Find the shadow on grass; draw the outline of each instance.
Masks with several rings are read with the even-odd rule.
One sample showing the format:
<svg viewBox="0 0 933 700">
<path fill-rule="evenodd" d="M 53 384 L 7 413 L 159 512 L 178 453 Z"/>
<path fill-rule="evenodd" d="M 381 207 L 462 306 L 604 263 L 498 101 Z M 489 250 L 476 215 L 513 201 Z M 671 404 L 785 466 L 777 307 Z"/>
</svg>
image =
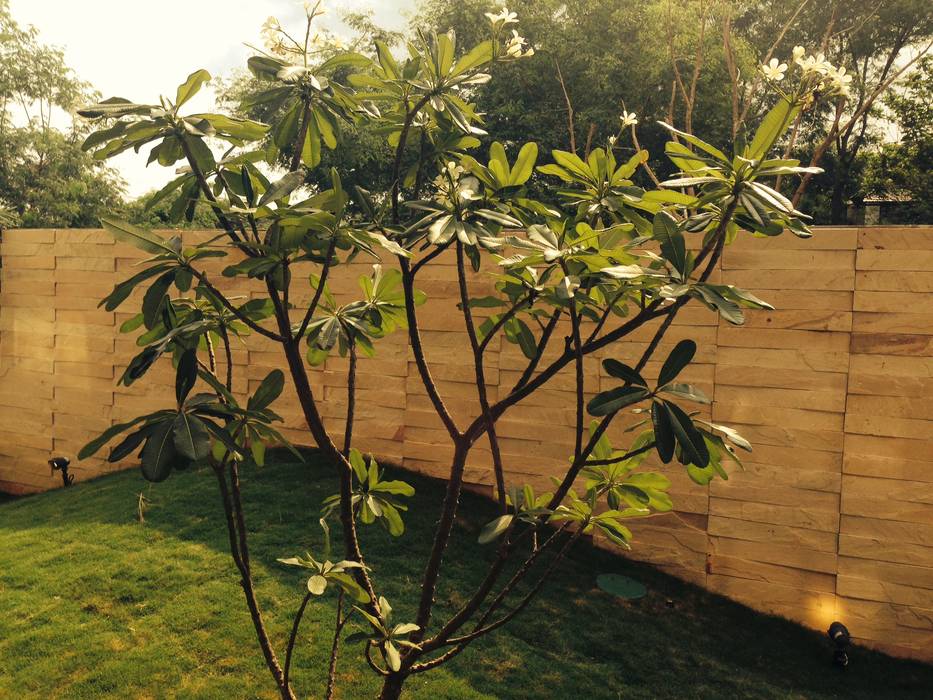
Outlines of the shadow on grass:
<svg viewBox="0 0 933 700">
<path fill-rule="evenodd" d="M 101 478 L 72 488 L 6 503 L 0 511 L 0 620 L 0 673 L 21 696 L 64 694 L 70 697 L 118 697 L 129 682 L 158 697 L 166 687 L 186 697 L 266 697 L 269 689 L 235 579 L 213 473 L 203 469 L 180 474 L 151 488 L 135 471 Z M 647 698 L 928 697 L 933 685 L 933 667 L 856 649 L 849 670 L 841 673 L 830 665 L 830 645 L 824 636 L 779 619 L 759 614 L 641 564 L 580 544 L 529 611 L 498 632 L 477 642 L 444 669 L 413 678 L 408 688 L 413 698 Z M 302 575 L 275 563 L 275 558 L 309 550 L 320 556 L 323 538 L 317 523 L 320 502 L 336 490 L 335 469 L 309 452 L 306 465 L 282 461 L 260 470 L 245 469 L 243 490 L 257 584 L 273 635 L 281 642 L 301 596 Z M 397 621 L 411 620 L 418 582 L 443 494 L 443 483 L 405 472 L 416 490 L 403 537 L 394 540 L 377 527 L 364 528 L 364 544 L 380 590 L 394 603 Z M 482 578 L 495 547 L 476 544 L 476 533 L 494 514 L 493 503 L 465 493 L 451 546 L 445 559 L 436 615 L 441 618 L 458 608 Z M 302 632 L 313 639 L 296 658 L 295 681 L 304 693 L 319 694 L 328 641 L 334 600 L 312 608 Z M 604 572 L 626 573 L 645 583 L 650 593 L 638 602 L 619 601 L 595 589 L 595 575 Z M 364 697 L 376 687 L 356 650 L 347 650 L 340 669 L 346 697 Z M 85 648 L 97 642 L 99 647 L 61 660 L 42 677 L 43 657 L 62 647 Z M 150 499 L 143 525 L 137 521 L 138 492 Z"/>
</svg>

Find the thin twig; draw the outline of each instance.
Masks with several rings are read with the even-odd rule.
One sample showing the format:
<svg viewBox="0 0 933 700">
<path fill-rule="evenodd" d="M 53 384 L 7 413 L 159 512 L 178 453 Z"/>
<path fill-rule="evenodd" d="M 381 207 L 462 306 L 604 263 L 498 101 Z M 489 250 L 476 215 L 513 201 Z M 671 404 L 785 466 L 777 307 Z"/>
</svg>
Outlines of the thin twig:
<svg viewBox="0 0 933 700">
<path fill-rule="evenodd" d="M 284 669 L 284 680 L 288 684 L 294 647 L 297 639 L 298 630 L 306 608 L 312 597 L 312 593 L 307 592 L 304 597 L 294 618 L 286 650 Z"/>
<path fill-rule="evenodd" d="M 555 58 L 554 62 L 559 83 L 561 87 L 567 110 L 567 115 L 569 139 L 570 151 L 575 154 L 577 150 L 576 145 L 574 118 L 574 110 L 564 80 L 559 63 Z"/>
</svg>

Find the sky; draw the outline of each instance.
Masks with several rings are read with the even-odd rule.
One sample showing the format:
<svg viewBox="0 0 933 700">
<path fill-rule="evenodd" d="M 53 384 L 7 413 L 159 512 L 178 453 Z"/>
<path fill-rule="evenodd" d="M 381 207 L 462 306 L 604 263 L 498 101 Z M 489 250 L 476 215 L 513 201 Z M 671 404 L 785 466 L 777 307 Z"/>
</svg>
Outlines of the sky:
<svg viewBox="0 0 933 700">
<path fill-rule="evenodd" d="M 216 76 L 229 75 L 233 69 L 243 67 L 250 53 L 244 42 L 260 44 L 259 31 L 267 17 L 276 16 L 285 27 L 303 23 L 304 11 L 300 2 L 290 0 L 10 0 L 12 15 L 20 25 L 35 25 L 43 42 L 63 48 L 67 63 L 81 79 L 89 82 L 106 97 L 117 96 L 145 103 L 155 103 L 161 93 L 174 96 L 176 87 L 193 71 L 203 67 Z M 325 0 L 324 26 L 339 34 L 345 30 L 339 19 L 344 11 L 372 10 L 377 23 L 388 28 L 403 29 L 416 0 Z M 173 177 L 173 170 L 156 165 L 145 167 L 146 153 L 128 152 L 109 161 L 127 182 L 127 197 L 133 198 L 157 188 Z M 192 113 L 213 109 L 213 91 L 207 87 L 186 106 Z"/>
</svg>

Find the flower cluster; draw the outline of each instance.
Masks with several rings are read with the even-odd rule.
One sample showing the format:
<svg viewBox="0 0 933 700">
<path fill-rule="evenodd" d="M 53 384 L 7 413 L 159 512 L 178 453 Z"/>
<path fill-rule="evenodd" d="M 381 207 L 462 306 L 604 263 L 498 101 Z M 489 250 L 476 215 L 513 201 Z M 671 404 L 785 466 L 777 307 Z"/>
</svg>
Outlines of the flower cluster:
<svg viewBox="0 0 933 700">
<path fill-rule="evenodd" d="M 512 30 L 512 37 L 507 41 L 505 49 L 506 55 L 512 58 L 526 58 L 534 55 L 534 49 L 527 45 L 526 39 L 518 34 L 517 30 Z"/>
<path fill-rule="evenodd" d="M 437 200 L 452 203 L 459 203 L 471 201 L 477 198 L 480 187 L 479 181 L 474 177 L 467 175 L 465 168 L 450 160 L 434 180 L 434 185 L 437 190 Z"/>
<path fill-rule="evenodd" d="M 518 18 L 516 13 L 510 11 L 504 7 L 500 10 L 499 14 L 485 13 L 485 15 L 493 25 L 497 29 L 505 26 L 509 24 L 513 24 L 518 22 Z"/>
<path fill-rule="evenodd" d="M 837 67 L 832 65 L 822 53 L 807 55 L 806 49 L 802 46 L 795 46 L 792 52 L 791 61 L 799 68 L 802 82 L 812 89 L 817 89 L 825 95 L 849 97 L 852 76 L 846 73 L 846 69 L 842 66 Z M 779 82 L 783 80 L 788 70 L 788 63 L 782 62 L 778 58 L 773 58 L 766 64 L 761 65 L 759 70 L 766 79 L 772 82 Z"/>
<path fill-rule="evenodd" d="M 262 26 L 260 34 L 264 45 L 267 51 L 274 56 L 285 59 L 327 49 L 342 49 L 346 47 L 345 42 L 339 37 L 324 29 L 309 31 L 306 43 L 302 44 L 288 33 L 275 16 L 269 16 Z M 303 7 L 308 23 L 326 13 L 321 0 L 304 0 L 298 3 Z"/>
<path fill-rule="evenodd" d="M 511 33 L 511 37 L 506 40 L 505 49 L 505 57 L 516 59 L 529 57 L 534 55 L 534 49 L 529 46 L 526 39 L 518 34 L 518 30 L 512 29 Z M 485 15 L 492 25 L 495 35 L 498 37 L 501 31 L 509 25 L 518 23 L 518 17 L 516 13 L 509 11 L 507 7 L 503 7 L 498 14 L 487 12 Z"/>
</svg>

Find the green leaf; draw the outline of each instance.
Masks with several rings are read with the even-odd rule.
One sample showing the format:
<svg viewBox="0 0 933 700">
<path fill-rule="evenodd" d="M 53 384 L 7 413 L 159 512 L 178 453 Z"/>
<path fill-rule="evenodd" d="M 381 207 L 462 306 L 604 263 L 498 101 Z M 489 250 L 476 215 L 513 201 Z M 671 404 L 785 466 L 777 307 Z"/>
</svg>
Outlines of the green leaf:
<svg viewBox="0 0 933 700">
<path fill-rule="evenodd" d="M 350 575 L 342 573 L 331 573 L 328 577 L 339 585 L 358 603 L 365 604 L 370 602 L 370 596 Z M 364 638 L 369 638 L 369 635 L 362 633 Z M 348 636 L 347 640 L 349 643 L 350 639 Z"/>
<path fill-rule="evenodd" d="M 167 479 L 177 458 L 173 437 L 173 420 L 163 420 L 156 428 L 147 441 L 141 453 L 141 469 L 144 477 L 150 482 L 160 482 Z"/>
<path fill-rule="evenodd" d="M 664 403 L 670 418 L 671 426 L 681 448 L 681 458 L 683 464 L 693 464 L 699 467 L 706 467 L 709 462 L 710 456 L 703 437 L 695 427 L 687 414 L 675 404 L 668 402 Z"/>
<path fill-rule="evenodd" d="M 694 402 L 704 404 L 709 404 L 713 402 L 708 398 L 702 390 L 692 385 L 684 383 L 672 383 L 659 388 L 660 391 Z"/>
<path fill-rule="evenodd" d="M 264 442 L 257 437 L 250 442 L 250 451 L 254 461 L 257 466 L 261 467 L 265 465 L 265 460 L 266 446 Z"/>
<path fill-rule="evenodd" d="M 102 446 L 108 442 L 114 437 L 131 427 L 149 418 L 149 415 L 144 415 L 127 422 L 113 425 L 82 447 L 77 456 L 79 460 L 87 459 L 99 451 Z"/>
<path fill-rule="evenodd" d="M 250 57 L 247 61 L 248 68 L 252 74 L 261 80 L 275 80 L 279 71 L 288 64 L 283 61 L 267 56 L 262 56 L 258 55 Z"/>
<path fill-rule="evenodd" d="M 381 481 L 369 489 L 373 492 L 380 493 L 386 493 L 392 495 L 399 495 L 409 497 L 415 495 L 415 489 L 408 483 L 398 480 L 392 480 L 390 481 Z"/>
<path fill-rule="evenodd" d="M 670 262 L 682 276 L 686 276 L 688 262 L 685 241 L 676 221 L 667 211 L 660 211 L 654 216 L 652 229 L 654 238 L 660 242 L 661 250 L 663 257 Z"/>
<path fill-rule="evenodd" d="M 537 353 L 537 344 L 533 334 L 527 325 L 523 320 L 513 317 L 505 324 L 504 329 L 506 338 L 509 342 L 518 344 L 524 356 L 529 359 L 533 359 Z"/>
<path fill-rule="evenodd" d="M 128 243 L 146 252 L 153 254 L 163 254 L 167 253 L 177 258 L 177 253 L 166 240 L 156 234 L 123 221 L 101 217 L 101 224 L 116 240 Z"/>
<path fill-rule="evenodd" d="M 260 207 L 268 203 L 287 197 L 291 192 L 304 183 L 306 173 L 300 169 L 287 174 L 277 181 L 271 184 L 259 200 L 258 205 Z"/>
<path fill-rule="evenodd" d="M 399 78 L 400 74 L 398 66 L 388 46 L 381 40 L 374 41 L 377 54 L 377 58 L 380 65 L 385 72 L 388 79 L 395 80 Z"/>
<path fill-rule="evenodd" d="M 179 360 L 176 375 L 176 397 L 178 405 L 181 406 L 184 402 L 196 382 L 198 374 L 197 355 L 196 349 L 187 349 L 181 356 Z"/>
<path fill-rule="evenodd" d="M 552 150 L 552 156 L 558 165 L 582 179 L 588 181 L 592 181 L 593 177 L 588 165 L 581 159 L 576 154 L 559 150 Z"/>
<path fill-rule="evenodd" d="M 686 366 L 690 363 L 694 356 L 697 348 L 696 344 L 693 340 L 685 339 L 678 343 L 667 358 L 661 368 L 658 379 L 658 385 L 663 386 L 668 384 L 673 381 Z"/>
<path fill-rule="evenodd" d="M 725 297 L 711 285 L 695 285 L 693 289 L 695 293 L 700 295 L 701 299 L 709 306 L 718 312 L 726 320 L 734 325 L 742 325 L 745 320 L 744 313 L 737 303 Z"/>
<path fill-rule="evenodd" d="M 605 416 L 615 412 L 627 406 L 638 402 L 647 397 L 650 393 L 643 388 L 630 386 L 622 386 L 598 394 L 587 403 L 587 411 L 594 416 Z"/>
<path fill-rule="evenodd" d="M 689 143 L 699 148 L 724 164 L 730 164 L 730 161 L 725 154 L 719 149 L 691 134 L 679 130 L 663 121 L 658 121 L 660 125 Z"/>
<path fill-rule="evenodd" d="M 111 464 L 119 461 L 134 451 L 149 435 L 152 432 L 150 426 L 144 426 L 143 428 L 130 434 L 122 441 L 111 449 L 107 459 Z"/>
<path fill-rule="evenodd" d="M 641 375 L 636 370 L 617 360 L 613 359 L 605 359 L 602 364 L 607 373 L 611 376 L 637 386 L 647 387 L 647 383 Z"/>
<path fill-rule="evenodd" d="M 279 149 L 283 149 L 289 146 L 294 142 L 299 126 L 299 122 L 304 109 L 303 104 L 300 100 L 296 100 L 280 120 L 274 126 L 271 132 L 273 142 Z"/>
<path fill-rule="evenodd" d="M 198 461 L 207 457 L 210 452 L 210 434 L 204 422 L 195 415 L 179 412 L 173 422 L 174 434 L 174 448 L 182 455 L 193 461 Z"/>
<path fill-rule="evenodd" d="M 337 140 L 333 125 L 328 116 L 319 108 L 315 108 L 311 113 L 322 139 L 329 149 L 334 149 L 337 145 Z"/>
<path fill-rule="evenodd" d="M 401 665 L 401 661 L 399 652 L 396 646 L 390 641 L 386 641 L 384 644 L 385 659 L 391 671 L 398 671 Z"/>
<path fill-rule="evenodd" d="M 167 293 L 175 278 L 175 270 L 173 269 L 165 273 L 154 282 L 145 293 L 142 304 L 142 310 L 144 317 L 144 323 L 148 329 L 154 328 L 160 319 L 160 313 Z"/>
<path fill-rule="evenodd" d="M 768 113 L 763 119 L 746 151 L 746 157 L 753 160 L 759 160 L 763 159 L 794 120 L 801 107 L 783 97 Z"/>
<path fill-rule="evenodd" d="M 670 462 L 674 454 L 675 440 L 671 423 L 670 418 L 664 405 L 657 401 L 652 403 L 651 413 L 656 445 L 659 457 L 666 464 Z"/>
<path fill-rule="evenodd" d="M 329 59 L 323 63 L 316 69 L 319 74 L 326 72 L 338 67 L 349 66 L 357 68 L 364 68 L 369 66 L 373 63 L 371 59 L 361 54 L 352 52 L 341 53 Z"/>
<path fill-rule="evenodd" d="M 732 443 L 738 447 L 750 452 L 752 451 L 752 444 L 734 429 L 730 427 L 718 424 L 710 423 L 705 423 L 711 428 L 720 432 Z"/>
<path fill-rule="evenodd" d="M 178 87 L 176 94 L 175 107 L 176 109 L 185 103 L 198 92 L 205 82 L 211 80 L 211 76 L 209 72 L 203 69 L 200 69 L 190 74 L 185 82 Z"/>
<path fill-rule="evenodd" d="M 490 154 L 489 169 L 500 183 L 504 185 L 509 183 L 510 168 L 508 162 L 504 148 L 500 142 L 496 141 L 490 146 Z"/>
<path fill-rule="evenodd" d="M 486 544 L 499 538 L 509 527 L 514 517 L 512 514 L 507 514 L 498 517 L 485 525 L 481 531 L 477 541 L 481 544 Z"/>
<path fill-rule="evenodd" d="M 533 142 L 529 142 L 522 147 L 515 162 L 510 174 L 508 184 L 513 186 L 522 185 L 531 177 L 538 155 L 538 148 L 537 144 Z"/>
<path fill-rule="evenodd" d="M 478 44 L 456 62 L 451 72 L 453 76 L 458 76 L 491 61 L 493 57 L 493 46 L 492 41 L 487 40 Z"/>
<path fill-rule="evenodd" d="M 168 269 L 169 265 L 157 265 L 145 269 L 128 279 L 116 285 L 111 293 L 102 300 L 98 306 L 104 306 L 106 311 L 112 311 L 119 307 L 128 297 L 139 283 L 144 281 L 163 272 Z"/>
<path fill-rule="evenodd" d="M 283 390 L 285 380 L 284 373 L 277 369 L 272 371 L 265 377 L 256 391 L 249 400 L 247 406 L 248 410 L 257 411 L 265 409 L 279 397 Z"/>
</svg>

